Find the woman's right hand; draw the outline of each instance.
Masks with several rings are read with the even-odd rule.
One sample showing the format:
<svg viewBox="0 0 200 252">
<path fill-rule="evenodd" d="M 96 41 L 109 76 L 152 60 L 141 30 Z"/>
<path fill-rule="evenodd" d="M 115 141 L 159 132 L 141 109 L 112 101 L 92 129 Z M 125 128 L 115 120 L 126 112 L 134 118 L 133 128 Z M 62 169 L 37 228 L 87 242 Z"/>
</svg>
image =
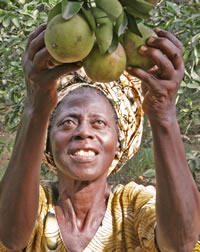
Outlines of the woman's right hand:
<svg viewBox="0 0 200 252">
<path fill-rule="evenodd" d="M 48 52 L 45 46 L 44 37 L 46 26 L 46 24 L 41 24 L 35 31 L 30 34 L 24 55 L 22 59 L 22 63 L 25 77 L 26 85 L 27 89 L 26 106 L 28 106 L 34 111 L 40 112 L 49 113 L 53 110 L 57 103 L 57 81 L 61 76 L 70 72 L 77 71 L 81 66 L 80 62 L 68 64 L 62 64 L 57 66 L 52 63 L 52 56 Z"/>
</svg>

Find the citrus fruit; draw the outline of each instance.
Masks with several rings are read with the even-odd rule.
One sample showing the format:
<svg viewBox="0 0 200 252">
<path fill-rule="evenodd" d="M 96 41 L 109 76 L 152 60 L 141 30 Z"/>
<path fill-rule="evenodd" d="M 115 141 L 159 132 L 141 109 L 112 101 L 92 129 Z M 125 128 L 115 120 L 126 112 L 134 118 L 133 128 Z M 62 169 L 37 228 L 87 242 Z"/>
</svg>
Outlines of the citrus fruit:
<svg viewBox="0 0 200 252">
<path fill-rule="evenodd" d="M 53 58 L 57 61 L 63 63 L 70 63 L 79 61 L 86 57 L 89 53 L 94 45 L 95 35 L 86 20 L 79 14 L 75 15 L 71 19 L 67 20 L 63 19 L 61 13 L 52 18 L 47 26 L 45 33 L 45 44 L 47 49 Z"/>
<path fill-rule="evenodd" d="M 134 33 L 130 32 L 129 30 L 124 34 L 123 41 L 123 46 L 125 50 L 127 57 L 127 65 L 130 66 L 138 67 L 143 69 L 146 70 L 154 66 L 155 65 L 154 61 L 150 58 L 149 57 L 141 56 L 138 51 L 139 47 L 146 44 L 146 41 L 149 37 L 154 36 L 152 37 L 157 37 L 157 34 L 150 28 L 140 23 L 139 25 L 138 23 L 138 28 L 139 30 L 142 35 L 142 37 L 139 36 Z"/>
<path fill-rule="evenodd" d="M 124 50 L 121 44 L 119 43 L 117 48 L 111 53 L 109 53 L 101 54 L 99 49 L 97 45 L 96 44 L 90 53 L 83 61 L 83 66 L 88 77 L 92 79 L 93 81 L 104 82 L 109 82 L 117 80 L 124 71 L 126 67 L 126 55 Z"/>
</svg>

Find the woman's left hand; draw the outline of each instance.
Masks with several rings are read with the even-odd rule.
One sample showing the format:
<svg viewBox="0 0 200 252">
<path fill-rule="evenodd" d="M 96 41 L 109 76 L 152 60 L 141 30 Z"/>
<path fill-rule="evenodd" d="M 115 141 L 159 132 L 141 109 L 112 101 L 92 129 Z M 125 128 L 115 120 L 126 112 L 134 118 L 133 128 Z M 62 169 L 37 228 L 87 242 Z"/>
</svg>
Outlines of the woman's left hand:
<svg viewBox="0 0 200 252">
<path fill-rule="evenodd" d="M 176 115 L 175 110 L 175 103 L 177 91 L 182 80 L 184 75 L 184 65 L 182 55 L 182 45 L 180 41 L 173 35 L 169 32 L 156 27 L 155 31 L 159 37 L 150 37 L 147 41 L 147 45 L 140 48 L 139 51 L 140 54 L 146 57 L 150 57 L 154 60 L 156 67 L 152 68 L 151 70 L 145 71 L 139 68 L 134 68 L 130 69 L 129 66 L 127 71 L 132 75 L 138 78 L 142 81 L 143 95 L 144 93 L 143 110 L 148 115 L 150 122 L 162 123 L 166 122 L 170 120 L 174 120 Z"/>
</svg>

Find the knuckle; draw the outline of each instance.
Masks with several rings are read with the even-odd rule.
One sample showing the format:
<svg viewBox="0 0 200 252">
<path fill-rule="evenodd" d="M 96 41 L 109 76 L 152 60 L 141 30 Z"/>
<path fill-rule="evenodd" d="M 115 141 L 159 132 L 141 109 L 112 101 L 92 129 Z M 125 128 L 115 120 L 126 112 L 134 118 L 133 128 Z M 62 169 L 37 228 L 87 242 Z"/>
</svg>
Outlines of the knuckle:
<svg viewBox="0 0 200 252">
<path fill-rule="evenodd" d="M 158 49 L 154 48 L 150 48 L 148 52 L 150 52 L 148 54 L 153 57 L 155 58 L 159 58 L 160 56 L 160 51 Z"/>
<path fill-rule="evenodd" d="M 28 38 L 28 43 L 29 43 L 34 39 L 35 35 L 35 31 L 31 32 Z"/>
<path fill-rule="evenodd" d="M 168 43 L 166 38 L 162 37 L 159 37 L 156 41 L 158 46 L 163 46 L 161 47 L 165 46 L 163 47 L 167 46 Z"/>
<path fill-rule="evenodd" d="M 180 50 L 182 56 L 183 52 L 183 46 L 182 42 L 178 41 L 178 46 Z"/>
<path fill-rule="evenodd" d="M 161 29 L 157 34 L 159 35 L 157 36 L 161 36 L 168 37 L 169 36 L 169 32 L 165 30 Z"/>
<path fill-rule="evenodd" d="M 36 43 L 36 39 L 35 38 L 31 40 L 29 46 L 29 47 L 31 51 L 34 50 Z"/>
<path fill-rule="evenodd" d="M 143 77 L 143 82 L 147 83 L 151 83 L 152 81 L 153 78 L 154 80 L 154 76 L 149 74 L 144 74 Z"/>
</svg>

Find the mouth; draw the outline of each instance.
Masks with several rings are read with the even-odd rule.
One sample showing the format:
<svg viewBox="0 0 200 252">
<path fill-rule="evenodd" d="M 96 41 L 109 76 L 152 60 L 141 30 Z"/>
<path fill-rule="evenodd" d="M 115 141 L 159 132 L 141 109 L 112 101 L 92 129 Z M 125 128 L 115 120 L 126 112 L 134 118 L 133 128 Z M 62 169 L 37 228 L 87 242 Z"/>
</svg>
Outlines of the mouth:
<svg viewBox="0 0 200 252">
<path fill-rule="evenodd" d="M 76 151 L 73 153 L 72 154 L 73 156 L 88 157 L 94 157 L 96 155 L 95 151 L 88 149 L 83 149 L 85 150 L 82 149 L 77 151 Z"/>
<path fill-rule="evenodd" d="M 88 148 L 86 149 L 79 149 L 73 150 L 70 154 L 73 160 L 77 161 L 78 162 L 90 162 L 94 160 L 98 154 L 98 152 L 93 149 Z"/>
</svg>

